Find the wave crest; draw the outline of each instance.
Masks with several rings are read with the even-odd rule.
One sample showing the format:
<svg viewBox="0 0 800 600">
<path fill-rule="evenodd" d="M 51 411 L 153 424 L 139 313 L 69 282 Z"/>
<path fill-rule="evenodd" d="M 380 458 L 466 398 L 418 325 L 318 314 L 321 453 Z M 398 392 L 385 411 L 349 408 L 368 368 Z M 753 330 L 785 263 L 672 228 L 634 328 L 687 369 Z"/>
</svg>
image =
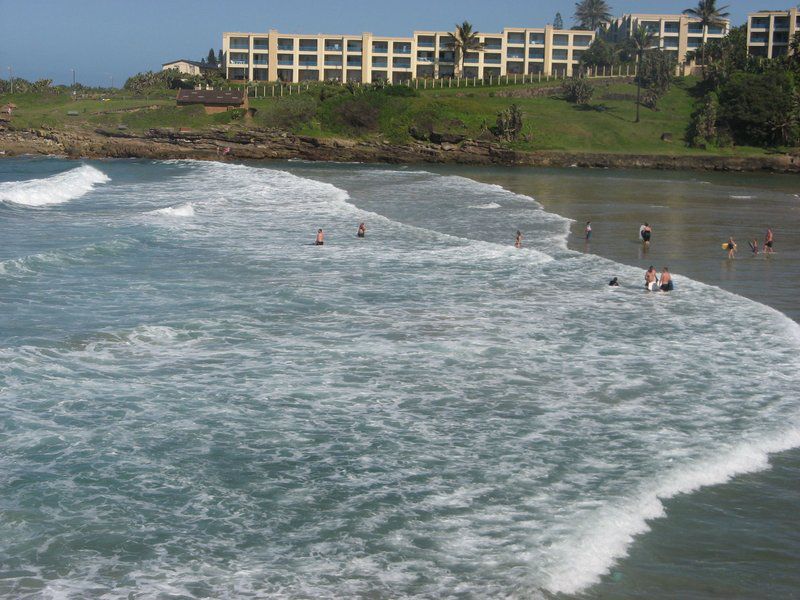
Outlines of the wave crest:
<svg viewBox="0 0 800 600">
<path fill-rule="evenodd" d="M 90 165 L 83 165 L 74 169 L 45 178 L 21 181 L 0 183 L 0 201 L 33 207 L 45 206 L 64 203 L 81 197 L 93 190 L 96 185 L 109 182 L 110 178 L 100 170 Z"/>
</svg>

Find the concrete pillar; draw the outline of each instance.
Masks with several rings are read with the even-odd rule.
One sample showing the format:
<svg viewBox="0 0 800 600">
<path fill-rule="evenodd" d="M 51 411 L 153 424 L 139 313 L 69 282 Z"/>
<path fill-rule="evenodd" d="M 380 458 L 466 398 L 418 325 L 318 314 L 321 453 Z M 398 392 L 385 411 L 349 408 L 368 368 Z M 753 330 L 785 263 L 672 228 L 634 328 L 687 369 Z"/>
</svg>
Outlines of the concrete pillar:
<svg viewBox="0 0 800 600">
<path fill-rule="evenodd" d="M 278 81 L 278 32 L 273 29 L 269 31 L 268 38 L 269 57 L 268 76 L 269 81 Z"/>
<path fill-rule="evenodd" d="M 254 77 L 253 71 L 254 69 L 254 42 L 255 36 L 252 34 L 248 34 L 248 58 L 247 77 L 247 81 L 253 81 Z"/>
<path fill-rule="evenodd" d="M 552 76 L 552 62 L 553 40 L 553 26 L 549 24 L 545 25 L 544 40 L 544 64 L 543 71 L 546 76 Z"/>
<path fill-rule="evenodd" d="M 373 37 L 372 33 L 366 32 L 362 34 L 362 83 L 372 83 L 372 41 Z"/>
</svg>

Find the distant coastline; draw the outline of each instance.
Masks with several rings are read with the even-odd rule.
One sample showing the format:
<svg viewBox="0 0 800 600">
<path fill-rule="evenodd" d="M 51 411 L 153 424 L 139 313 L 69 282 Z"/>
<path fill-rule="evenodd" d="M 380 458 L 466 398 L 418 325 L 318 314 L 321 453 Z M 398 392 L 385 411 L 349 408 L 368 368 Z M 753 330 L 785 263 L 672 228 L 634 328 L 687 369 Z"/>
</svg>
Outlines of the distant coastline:
<svg viewBox="0 0 800 600">
<path fill-rule="evenodd" d="M 274 160 L 297 159 L 313 161 L 379 163 L 388 164 L 445 164 L 547 167 L 622 168 L 675 170 L 753 172 L 758 171 L 800 173 L 800 157 L 789 154 L 750 156 L 643 154 L 605 152 L 531 151 L 515 150 L 490 141 L 465 139 L 455 143 L 442 140 L 438 143 L 419 141 L 403 144 L 342 138 L 317 137 L 257 129 L 239 129 L 234 131 L 223 128 L 193 132 L 169 128 L 158 128 L 139 133 L 98 129 L 92 130 L 43 128 L 39 129 L 9 129 L 0 131 L 0 156 L 7 157 L 25 154 L 63 156 L 76 159 L 131 158 L 219 160 Z"/>
</svg>

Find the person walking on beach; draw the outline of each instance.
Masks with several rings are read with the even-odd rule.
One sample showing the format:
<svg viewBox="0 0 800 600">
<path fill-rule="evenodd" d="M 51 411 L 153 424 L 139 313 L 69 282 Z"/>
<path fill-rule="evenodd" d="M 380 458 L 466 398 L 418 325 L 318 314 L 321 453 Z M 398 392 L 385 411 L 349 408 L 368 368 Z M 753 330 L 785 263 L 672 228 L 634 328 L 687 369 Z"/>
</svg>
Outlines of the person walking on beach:
<svg viewBox="0 0 800 600">
<path fill-rule="evenodd" d="M 660 288 L 662 292 L 667 292 L 673 291 L 674 287 L 669 269 L 665 265 L 662 269 L 660 280 Z"/>
<path fill-rule="evenodd" d="M 729 239 L 726 245 L 726 247 L 728 254 L 728 259 L 733 259 L 734 257 L 737 246 L 733 238 L 729 236 Z"/>
<path fill-rule="evenodd" d="M 644 275 L 645 281 L 645 286 L 648 291 L 655 291 L 658 281 L 657 274 L 655 268 L 651 265 Z"/>
<path fill-rule="evenodd" d="M 319 246 L 325 245 L 324 244 L 324 235 L 323 230 L 324 229 L 320 228 L 317 233 L 314 245 Z"/>
<path fill-rule="evenodd" d="M 590 240 L 592 233 L 591 221 L 587 221 L 585 229 L 585 239 L 586 241 L 590 241 Z"/>
<path fill-rule="evenodd" d="M 772 229 L 768 226 L 765 237 L 764 248 L 764 254 L 770 254 L 774 252 L 773 247 L 773 242 L 774 242 Z"/>
<path fill-rule="evenodd" d="M 357 237 L 361 238 L 365 238 L 366 231 L 366 227 L 364 222 L 361 222 L 358 228 Z"/>
<path fill-rule="evenodd" d="M 522 246 L 522 240 L 523 236 L 521 232 L 521 231 L 518 230 L 516 234 L 516 238 L 514 244 L 515 248 L 521 248 Z"/>
</svg>

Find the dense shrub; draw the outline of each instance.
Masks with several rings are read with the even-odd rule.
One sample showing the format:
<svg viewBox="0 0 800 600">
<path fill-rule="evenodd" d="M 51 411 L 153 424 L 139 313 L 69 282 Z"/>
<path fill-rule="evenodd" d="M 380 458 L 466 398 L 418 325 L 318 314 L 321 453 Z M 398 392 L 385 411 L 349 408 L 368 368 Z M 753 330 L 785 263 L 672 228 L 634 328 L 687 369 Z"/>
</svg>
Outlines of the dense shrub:
<svg viewBox="0 0 800 600">
<path fill-rule="evenodd" d="M 318 103 L 315 97 L 310 94 L 298 94 L 277 99 L 265 108 L 259 110 L 256 114 L 255 120 L 261 125 L 282 130 L 292 130 L 303 124 L 307 123 L 315 118 L 318 107 Z"/>
<path fill-rule="evenodd" d="M 790 73 L 774 70 L 763 74 L 738 72 L 721 88 L 719 96 L 720 108 L 720 120 L 729 128 L 734 139 L 738 144 L 767 145 L 792 144 L 797 142 L 797 115 L 795 101 L 794 83 Z"/>
<path fill-rule="evenodd" d="M 521 133 L 523 128 L 523 119 L 521 110 L 516 104 L 512 104 L 509 108 L 499 113 L 497 118 L 496 127 L 496 134 L 508 141 L 512 141 L 517 139 Z"/>
<path fill-rule="evenodd" d="M 347 128 L 355 130 L 366 130 L 371 131 L 377 129 L 379 121 L 380 111 L 373 101 L 363 96 L 349 98 L 338 105 L 334 111 L 334 115 L 340 124 Z"/>
<path fill-rule="evenodd" d="M 644 92 L 642 99 L 642 104 L 652 109 L 656 108 L 659 100 L 669 89 L 675 75 L 675 60 L 661 50 L 650 50 L 643 54 L 637 78 Z"/>
<path fill-rule="evenodd" d="M 564 84 L 564 97 L 569 102 L 577 104 L 587 104 L 591 99 L 595 90 L 594 86 L 585 78 L 574 78 L 567 80 Z"/>
<path fill-rule="evenodd" d="M 717 128 L 718 102 L 713 94 L 707 94 L 692 114 L 688 128 L 686 138 L 690 146 L 697 147 L 703 147 L 710 142 L 717 142 Z"/>
</svg>

